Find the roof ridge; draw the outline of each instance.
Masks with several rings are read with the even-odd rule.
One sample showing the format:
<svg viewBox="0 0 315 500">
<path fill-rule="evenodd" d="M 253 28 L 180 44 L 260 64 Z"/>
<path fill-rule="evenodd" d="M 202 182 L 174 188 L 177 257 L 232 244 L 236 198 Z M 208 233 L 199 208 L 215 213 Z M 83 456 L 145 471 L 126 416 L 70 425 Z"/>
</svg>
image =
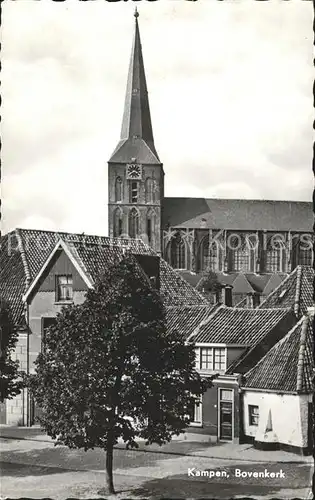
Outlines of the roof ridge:
<svg viewBox="0 0 315 500">
<path fill-rule="evenodd" d="M 188 337 L 185 342 L 189 342 L 190 341 L 192 337 L 196 336 L 196 335 L 201 327 L 205 325 L 217 314 L 219 310 L 224 309 L 225 307 L 224 305 L 220 305 L 220 306 L 210 313 L 210 315 L 199 324 L 195 329 Z"/>
<path fill-rule="evenodd" d="M 263 304 L 278 292 L 279 289 L 297 272 L 297 266 L 293 271 L 284 278 L 279 284 L 265 299 L 258 307 L 257 309 L 261 309 Z M 266 284 L 267 287 L 267 285 L 273 275 L 271 275 L 270 278 Z"/>
<path fill-rule="evenodd" d="M 301 318 L 289 331 L 286 335 L 276 342 L 265 354 L 256 364 L 256 365 L 252 367 L 249 371 L 245 373 L 245 377 L 251 375 L 252 372 L 259 366 L 263 363 L 267 356 L 269 356 L 291 336 L 295 329 L 299 327 L 301 322 L 303 322 Z M 247 353 L 250 352 L 251 348 L 250 349 Z"/>
<path fill-rule="evenodd" d="M 307 333 L 309 321 L 309 318 L 306 314 L 302 319 L 302 325 L 300 337 L 300 343 L 298 356 L 297 373 L 296 388 L 297 392 L 301 392 L 303 389 L 303 379 L 305 359 Z"/>
</svg>

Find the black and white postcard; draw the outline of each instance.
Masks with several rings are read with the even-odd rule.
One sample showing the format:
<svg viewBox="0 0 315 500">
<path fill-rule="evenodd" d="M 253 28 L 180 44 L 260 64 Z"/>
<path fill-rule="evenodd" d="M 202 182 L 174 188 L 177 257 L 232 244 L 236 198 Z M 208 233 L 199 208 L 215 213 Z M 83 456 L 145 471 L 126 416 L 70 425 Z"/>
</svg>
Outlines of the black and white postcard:
<svg viewBox="0 0 315 500">
<path fill-rule="evenodd" d="M 2 4 L 2 150 L 0 271 L 1 393 L 0 406 L 1 498 L 155 499 L 312 498 L 314 389 L 313 206 L 313 29 L 312 2 L 274 0 L 263 2 L 246 0 L 66 1 L 5 0 Z"/>
</svg>

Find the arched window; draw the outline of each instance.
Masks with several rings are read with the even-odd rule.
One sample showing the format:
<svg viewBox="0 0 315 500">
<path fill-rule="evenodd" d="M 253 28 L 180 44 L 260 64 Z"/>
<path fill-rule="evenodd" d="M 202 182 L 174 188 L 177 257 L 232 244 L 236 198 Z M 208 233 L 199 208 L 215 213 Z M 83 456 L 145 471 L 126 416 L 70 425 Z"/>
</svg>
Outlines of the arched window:
<svg viewBox="0 0 315 500">
<path fill-rule="evenodd" d="M 122 181 L 121 177 L 117 177 L 115 183 L 115 201 L 118 202 L 122 201 Z"/>
<path fill-rule="evenodd" d="M 118 207 L 114 212 L 114 224 L 113 233 L 114 237 L 120 237 L 123 232 L 123 216 L 122 212 Z"/>
<path fill-rule="evenodd" d="M 228 239 L 228 247 L 230 255 L 230 263 L 231 271 L 239 272 L 240 271 L 244 272 L 248 272 L 250 268 L 250 248 L 249 243 L 243 235 L 236 235 Z"/>
<path fill-rule="evenodd" d="M 265 254 L 265 272 L 281 272 L 283 269 L 284 247 L 284 242 L 281 238 L 276 235 L 270 237 L 267 243 L 267 246 Z"/>
<path fill-rule="evenodd" d="M 308 240 L 304 242 L 300 240 L 296 246 L 296 261 L 297 265 L 299 265 L 312 266 L 313 260 L 313 251 L 312 244 L 311 240 Z"/>
<path fill-rule="evenodd" d="M 201 242 L 199 254 L 200 270 L 216 270 L 218 267 L 218 246 L 216 241 L 213 241 L 210 248 L 209 236 L 205 236 Z"/>
<path fill-rule="evenodd" d="M 132 208 L 129 213 L 128 222 L 129 235 L 131 238 L 135 238 L 138 236 L 139 232 L 139 215 L 138 211 L 134 208 Z"/>
<path fill-rule="evenodd" d="M 147 178 L 145 184 L 145 202 L 148 203 L 153 203 L 154 201 L 154 186 L 155 188 L 154 180 L 151 178 Z"/>
<path fill-rule="evenodd" d="M 146 226 L 146 230 L 149 244 L 151 244 L 153 239 L 154 231 L 154 211 L 150 209 L 149 209 L 147 213 Z"/>
<path fill-rule="evenodd" d="M 186 261 L 187 259 L 186 245 L 185 242 L 180 234 L 178 234 L 171 240 L 170 244 L 170 263 L 173 268 L 178 269 L 186 269 L 187 265 Z"/>
</svg>

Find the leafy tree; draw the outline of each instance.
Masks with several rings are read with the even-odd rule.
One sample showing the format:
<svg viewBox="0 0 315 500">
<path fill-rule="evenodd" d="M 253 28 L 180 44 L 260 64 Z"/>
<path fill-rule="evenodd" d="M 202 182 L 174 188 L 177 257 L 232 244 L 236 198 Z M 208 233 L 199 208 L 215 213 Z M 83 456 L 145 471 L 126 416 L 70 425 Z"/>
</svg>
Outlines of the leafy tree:
<svg viewBox="0 0 315 500">
<path fill-rule="evenodd" d="M 187 346 L 180 335 L 167 333 L 164 309 L 157 291 L 153 288 L 132 256 L 126 255 L 122 261 L 116 262 L 88 293 L 83 304 L 64 308 L 57 318 L 56 324 L 50 328 L 46 336 L 45 348 L 36 361 L 36 374 L 32 382 L 32 390 L 36 401 L 41 407 L 42 413 L 39 419 L 46 432 L 58 443 L 64 444 L 71 448 L 92 449 L 97 446 L 106 450 L 106 480 L 108 491 L 114 494 L 113 475 L 113 449 L 120 437 L 128 447 L 137 447 L 136 438 L 144 438 L 147 444 L 155 443 L 162 444 L 171 440 L 172 436 L 180 434 L 189 425 L 191 411 L 196 400 L 212 382 L 202 380 L 194 368 L 195 353 L 193 345 Z"/>
<path fill-rule="evenodd" d="M 11 356 L 15 348 L 18 339 L 18 335 L 12 318 L 9 306 L 5 301 L 0 298 L 0 375 L 0 401 L 2 402 L 6 399 L 11 399 L 20 393 L 23 385 L 20 375 L 18 371 L 19 366 L 19 362 L 12 360 Z"/>
</svg>

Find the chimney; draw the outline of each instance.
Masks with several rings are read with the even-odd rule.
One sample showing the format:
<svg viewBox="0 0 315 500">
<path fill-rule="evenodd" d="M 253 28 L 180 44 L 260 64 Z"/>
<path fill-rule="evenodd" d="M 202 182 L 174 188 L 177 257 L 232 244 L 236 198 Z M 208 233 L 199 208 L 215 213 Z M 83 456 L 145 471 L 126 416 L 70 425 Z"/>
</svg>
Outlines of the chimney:
<svg viewBox="0 0 315 500">
<path fill-rule="evenodd" d="M 233 286 L 231 285 L 223 285 L 222 290 L 222 303 L 229 307 L 232 307 L 233 303 L 232 296 L 232 292 Z"/>
<path fill-rule="evenodd" d="M 246 303 L 246 307 L 250 309 L 252 309 L 258 307 L 260 303 L 260 297 L 258 293 L 254 292 L 249 292 L 248 294 L 247 292 Z"/>
</svg>

